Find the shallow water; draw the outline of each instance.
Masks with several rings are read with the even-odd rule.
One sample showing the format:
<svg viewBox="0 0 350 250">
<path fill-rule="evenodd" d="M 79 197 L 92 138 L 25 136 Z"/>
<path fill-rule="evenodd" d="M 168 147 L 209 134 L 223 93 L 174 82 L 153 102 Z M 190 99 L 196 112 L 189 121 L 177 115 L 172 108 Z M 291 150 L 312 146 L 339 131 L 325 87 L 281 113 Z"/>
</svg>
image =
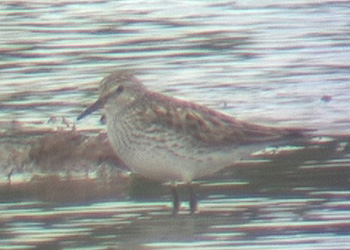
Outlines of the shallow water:
<svg viewBox="0 0 350 250">
<path fill-rule="evenodd" d="M 143 202 L 121 201 L 100 202 L 80 205 L 60 206 L 37 202 L 1 203 L 1 219 L 2 229 L 0 233 L 0 248 L 28 249 L 34 247 L 42 249 L 194 249 L 294 249 L 347 249 L 350 243 L 349 231 L 350 205 L 348 201 L 340 201 L 339 197 L 349 199 L 349 192 L 342 193 L 336 191 L 329 194 L 323 194 L 322 198 L 316 195 L 308 197 L 229 197 L 213 198 L 201 203 L 201 214 L 193 216 L 189 215 L 185 212 L 181 212 L 179 216 L 174 217 L 169 214 L 168 202 Z"/>
<path fill-rule="evenodd" d="M 261 1 L 257 3 L 242 1 L 217 1 L 213 3 L 203 3 L 191 1 L 185 3 L 153 1 L 147 4 L 131 1 L 60 1 L 4 1 L 1 7 L 1 54 L 2 120 L 18 120 L 26 123 L 45 122 L 52 116 L 63 116 L 72 123 L 85 105 L 96 99 L 98 81 L 112 70 L 122 68 L 135 70 L 143 82 L 153 89 L 198 102 L 247 120 L 286 125 L 300 125 L 317 128 L 321 131 L 349 130 L 349 72 L 350 36 L 348 16 L 350 11 L 349 3 L 340 1 L 287 1 L 277 4 L 272 1 Z M 79 123 L 79 127 L 99 124 L 94 117 Z M 330 103 L 321 100 L 324 95 L 331 97 Z"/>
<path fill-rule="evenodd" d="M 329 134 L 348 135 L 350 131 L 350 77 L 350 4 L 346 1 L 315 1 L 309 0 L 287 1 L 219 1 L 211 2 L 189 1 L 182 3 L 175 1 L 116 1 L 109 0 L 83 1 L 61 0 L 57 1 L 2 1 L 0 8 L 0 130 L 2 136 L 18 135 L 16 131 L 39 131 L 41 135 L 59 128 L 69 130 L 96 132 L 105 127 L 98 122 L 101 114 L 97 113 L 77 123 L 75 118 L 85 107 L 96 99 L 98 81 L 114 69 L 133 69 L 140 79 L 152 89 L 206 105 L 248 121 L 285 126 L 315 128 L 320 135 Z M 48 248 L 53 249 L 293 249 L 347 249 L 350 243 L 349 232 L 348 155 L 336 155 L 325 161 L 319 161 L 326 152 L 321 151 L 297 167 L 280 162 L 269 168 L 241 168 L 219 175 L 224 181 L 233 177 L 247 185 L 214 185 L 218 180 L 211 180 L 207 193 L 202 193 L 199 216 L 189 216 L 184 208 L 178 217 L 171 217 L 169 198 L 166 192 L 142 201 L 135 200 L 132 195 L 111 193 L 99 201 L 96 197 L 65 201 L 23 195 L 5 198 L 0 204 L 0 249 Z M 33 146 L 33 137 L 23 136 L 10 139 L 1 138 L 1 183 L 6 183 L 10 168 L 20 169 L 19 179 L 31 180 L 26 174 L 42 174 L 43 168 L 28 162 L 28 153 Z M 93 160 L 89 171 L 94 172 L 98 162 Z M 287 166 L 278 171 L 279 164 Z"/>
</svg>

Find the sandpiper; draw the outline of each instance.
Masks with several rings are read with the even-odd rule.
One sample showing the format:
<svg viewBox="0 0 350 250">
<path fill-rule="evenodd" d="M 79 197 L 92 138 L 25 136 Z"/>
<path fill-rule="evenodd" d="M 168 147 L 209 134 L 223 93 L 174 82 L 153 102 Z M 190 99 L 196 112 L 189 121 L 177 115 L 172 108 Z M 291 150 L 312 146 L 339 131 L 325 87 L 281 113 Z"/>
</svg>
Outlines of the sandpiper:
<svg viewBox="0 0 350 250">
<path fill-rule="evenodd" d="M 170 183 L 171 188 L 174 199 L 173 204 L 173 213 L 178 213 L 180 205 L 179 197 L 176 186 L 179 183 L 185 183 L 189 186 L 190 200 L 190 213 L 195 213 L 197 209 L 197 199 L 191 183 L 198 178 L 211 175 L 248 157 L 254 152 L 268 145 L 280 142 L 287 142 L 293 139 L 303 136 L 304 129 L 277 128 L 257 125 L 240 121 L 232 117 L 192 102 L 182 100 L 149 90 L 137 78 L 127 71 L 118 70 L 103 79 L 100 84 L 100 96 L 98 100 L 78 116 L 78 120 L 103 107 L 107 116 L 108 136 L 111 144 L 119 158 L 134 172 L 146 177 L 157 181 Z"/>
</svg>

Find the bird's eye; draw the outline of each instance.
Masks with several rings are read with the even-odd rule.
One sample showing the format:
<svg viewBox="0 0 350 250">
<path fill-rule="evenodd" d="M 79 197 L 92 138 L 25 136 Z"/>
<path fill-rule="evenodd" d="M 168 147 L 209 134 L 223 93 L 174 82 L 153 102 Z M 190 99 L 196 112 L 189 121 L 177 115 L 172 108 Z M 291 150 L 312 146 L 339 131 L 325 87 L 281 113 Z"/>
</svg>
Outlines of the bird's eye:
<svg viewBox="0 0 350 250">
<path fill-rule="evenodd" d="M 125 86 L 121 85 L 116 89 L 115 93 L 118 94 L 119 94 L 124 91 L 124 87 Z"/>
</svg>

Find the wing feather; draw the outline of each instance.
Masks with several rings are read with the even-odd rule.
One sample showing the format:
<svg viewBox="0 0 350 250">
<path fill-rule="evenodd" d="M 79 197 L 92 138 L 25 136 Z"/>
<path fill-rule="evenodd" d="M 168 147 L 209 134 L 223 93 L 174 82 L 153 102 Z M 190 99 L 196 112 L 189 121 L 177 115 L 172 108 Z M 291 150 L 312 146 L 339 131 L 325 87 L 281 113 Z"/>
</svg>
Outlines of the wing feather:
<svg viewBox="0 0 350 250">
<path fill-rule="evenodd" d="M 183 101 L 167 96 L 161 95 L 151 91 L 143 100 L 146 102 L 152 102 L 143 107 L 147 107 L 146 114 L 144 119 L 151 123 L 158 123 L 179 131 L 194 139 L 198 140 L 207 145 L 222 145 L 227 144 L 238 145 L 280 140 L 289 137 L 301 137 L 306 130 L 300 129 L 284 129 L 257 125 L 240 121 L 222 113 L 191 102 Z"/>
</svg>

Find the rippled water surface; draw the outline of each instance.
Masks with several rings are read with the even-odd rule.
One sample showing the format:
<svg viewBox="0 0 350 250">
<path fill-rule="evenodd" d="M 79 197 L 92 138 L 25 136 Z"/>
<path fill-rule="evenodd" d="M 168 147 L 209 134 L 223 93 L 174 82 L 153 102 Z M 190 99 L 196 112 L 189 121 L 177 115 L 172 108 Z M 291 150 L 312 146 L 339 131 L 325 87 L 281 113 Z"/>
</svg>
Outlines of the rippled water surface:
<svg viewBox="0 0 350 250">
<path fill-rule="evenodd" d="M 186 202 L 178 217 L 171 216 L 170 198 L 166 191 L 146 199 L 138 199 L 126 188 L 116 194 L 110 191 L 99 200 L 99 184 L 93 183 L 87 188 L 74 186 L 76 191 L 69 199 L 58 199 L 48 184 L 44 190 L 32 185 L 34 195 L 28 196 L 27 188 L 15 193 L 16 173 L 21 181 L 35 182 L 32 175 L 46 174 L 34 164 L 46 161 L 37 149 L 36 139 L 11 132 L 16 131 L 55 131 L 58 127 L 78 131 L 91 129 L 95 132 L 105 129 L 100 123 L 100 112 L 76 123 L 76 117 L 85 107 L 96 99 L 98 82 L 114 69 L 130 69 L 151 89 L 199 103 L 248 121 L 285 126 L 305 127 L 317 129 L 316 135 L 345 135 L 347 143 L 350 129 L 350 3 L 346 1 L 314 1 L 310 0 L 286 1 L 117 1 L 107 0 L 85 1 L 73 0 L 31 1 L 2 1 L 0 5 L 0 102 L 1 158 L 0 249 L 297 249 L 348 249 L 350 245 L 349 194 L 349 145 L 345 142 L 336 145 L 338 154 L 325 160 L 328 150 L 316 151 L 310 146 L 308 152 L 317 152 L 296 167 L 288 162 L 279 162 L 272 167 L 240 169 L 220 175 L 225 181 L 235 179 L 239 184 L 215 184 L 215 180 L 207 181 L 201 194 L 200 213 L 194 216 L 188 215 Z M 103 173 L 95 174 L 94 166 L 83 166 L 89 178 L 100 180 Z M 54 154 L 55 167 L 67 155 Z M 73 140 L 72 147 L 81 143 L 80 139 L 69 137 Z M 74 164 L 69 163 L 65 162 L 65 171 Z M 14 168 L 12 183 L 8 183 Z M 63 189 L 71 186 L 59 184 Z M 284 166 L 280 172 L 278 166 Z"/>
<path fill-rule="evenodd" d="M 190 249 L 323 249 L 348 249 L 350 242 L 349 232 L 350 206 L 349 201 L 328 201 L 315 195 L 315 198 L 267 198 L 263 197 L 225 198 L 215 198 L 201 203 L 201 214 L 193 216 L 183 213 L 176 217 L 169 215 L 166 202 L 103 202 L 74 206 L 51 206 L 47 204 L 31 202 L 13 203 L 1 203 L 2 228 L 0 235 L 1 249 L 41 247 L 40 249 Z M 327 195 L 332 198 L 340 194 L 335 192 Z M 349 193 L 342 193 L 342 198 L 349 198 Z"/>
</svg>

